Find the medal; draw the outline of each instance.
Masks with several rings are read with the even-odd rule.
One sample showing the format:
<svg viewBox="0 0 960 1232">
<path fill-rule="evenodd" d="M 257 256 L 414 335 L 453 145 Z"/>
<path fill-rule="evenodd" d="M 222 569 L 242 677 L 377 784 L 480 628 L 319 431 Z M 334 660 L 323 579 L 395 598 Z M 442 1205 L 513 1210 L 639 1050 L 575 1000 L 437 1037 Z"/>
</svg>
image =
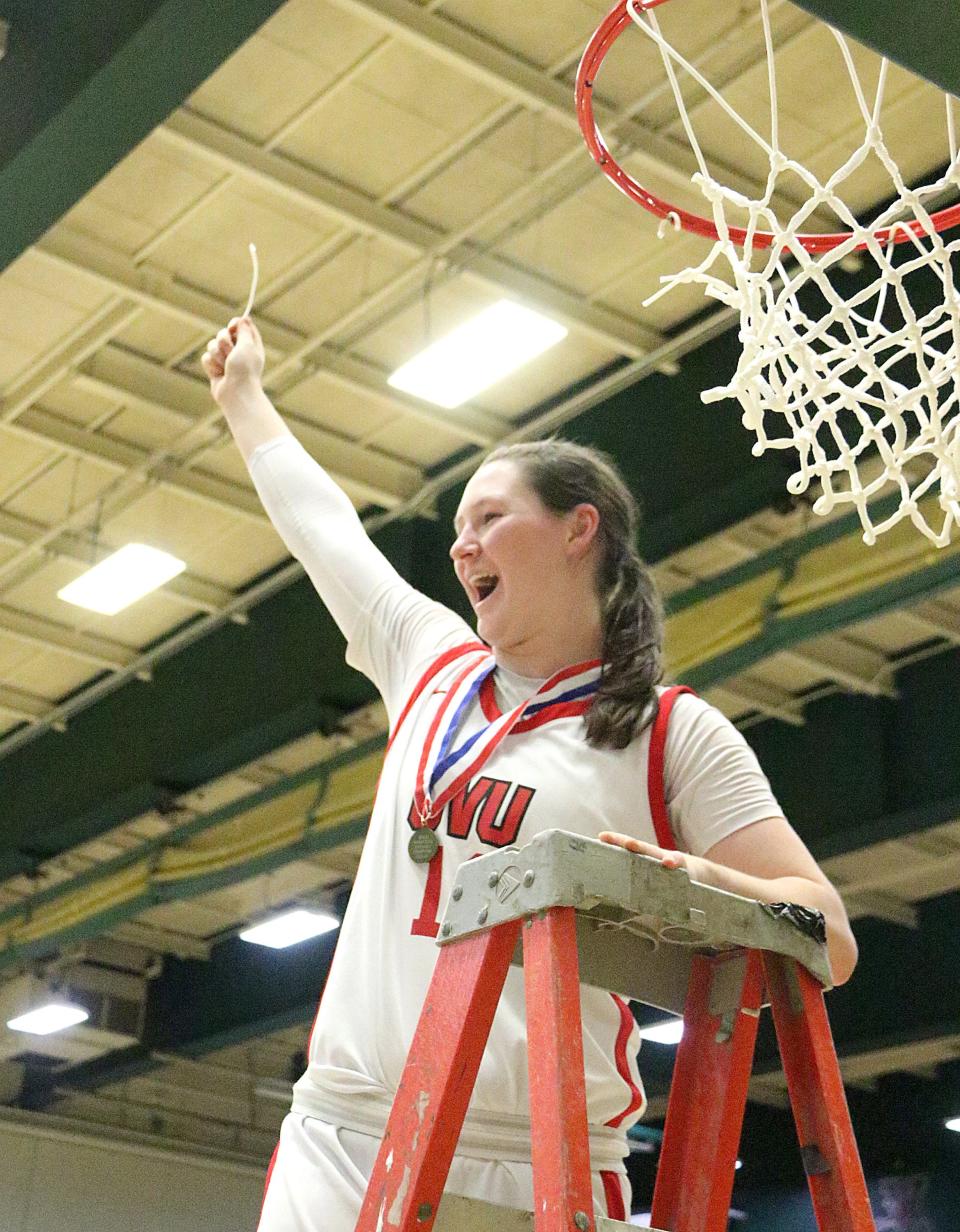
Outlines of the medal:
<svg viewBox="0 0 960 1232">
<path fill-rule="evenodd" d="M 408 841 L 408 854 L 415 863 L 429 863 L 441 847 L 436 833 L 426 823 L 427 818 L 440 818 L 447 803 L 474 776 L 512 729 L 525 730 L 522 720 L 535 725 L 557 715 L 582 712 L 598 688 L 602 665 L 596 660 L 562 670 L 541 685 L 537 692 L 508 712 L 487 721 L 476 703 L 482 688 L 496 667 L 493 655 L 485 653 L 471 659 L 450 684 L 431 723 L 423 745 L 415 778 L 414 803 L 410 824 L 417 825 Z"/>
<path fill-rule="evenodd" d="M 408 854 L 413 861 L 418 864 L 428 864 L 440 848 L 440 843 L 435 831 L 427 827 L 422 827 L 415 830 L 410 837 L 408 844 Z"/>
</svg>

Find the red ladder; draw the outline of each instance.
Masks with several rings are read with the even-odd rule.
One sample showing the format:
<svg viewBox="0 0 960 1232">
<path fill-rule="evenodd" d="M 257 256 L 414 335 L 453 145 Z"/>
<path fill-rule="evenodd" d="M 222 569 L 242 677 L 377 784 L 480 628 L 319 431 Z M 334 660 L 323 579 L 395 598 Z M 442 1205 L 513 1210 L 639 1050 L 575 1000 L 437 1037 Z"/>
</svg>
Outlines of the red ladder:
<svg viewBox="0 0 960 1232">
<path fill-rule="evenodd" d="M 573 906 L 557 906 L 443 943 L 355 1232 L 431 1232 L 496 1009 L 519 934 L 522 938 L 526 998 L 535 1216 L 528 1216 L 537 1232 L 611 1232 L 629 1225 L 594 1217 L 584 1085 L 576 911 Z M 780 953 L 739 950 L 693 956 L 684 1011 L 685 1029 L 676 1060 L 650 1222 L 662 1232 L 725 1232 L 760 1011 L 765 995 L 771 1006 L 819 1232 L 876 1232 L 819 982 L 799 961 Z M 734 958 L 743 966 L 736 1012 L 715 1012 L 714 987 Z M 503 1209 L 491 1207 L 490 1227 L 504 1229 Z"/>
</svg>

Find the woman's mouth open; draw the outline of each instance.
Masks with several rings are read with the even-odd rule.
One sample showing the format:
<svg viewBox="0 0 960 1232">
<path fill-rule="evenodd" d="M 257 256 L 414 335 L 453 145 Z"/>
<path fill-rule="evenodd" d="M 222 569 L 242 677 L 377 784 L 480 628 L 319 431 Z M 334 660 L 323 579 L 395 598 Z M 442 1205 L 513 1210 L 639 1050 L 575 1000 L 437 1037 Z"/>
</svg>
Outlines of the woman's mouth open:
<svg viewBox="0 0 960 1232">
<path fill-rule="evenodd" d="M 475 596 L 474 605 L 477 609 L 497 588 L 499 581 L 499 577 L 492 575 L 480 575 L 470 580 Z"/>
</svg>

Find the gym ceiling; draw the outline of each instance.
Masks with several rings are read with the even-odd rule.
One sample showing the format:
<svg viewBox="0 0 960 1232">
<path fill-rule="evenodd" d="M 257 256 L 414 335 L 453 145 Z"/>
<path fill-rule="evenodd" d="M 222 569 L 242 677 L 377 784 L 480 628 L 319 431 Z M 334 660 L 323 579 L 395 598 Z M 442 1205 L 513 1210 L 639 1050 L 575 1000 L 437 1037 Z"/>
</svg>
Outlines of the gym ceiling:
<svg viewBox="0 0 960 1232">
<path fill-rule="evenodd" d="M 6 1042 L 0 1077 L 4 1116 L 43 1114 L 254 1161 L 268 1159 L 333 945 L 329 937 L 280 953 L 243 945 L 235 935 L 249 921 L 292 901 L 344 909 L 385 738 L 385 716 L 369 684 L 344 666 L 342 640 L 264 516 L 197 363 L 207 338 L 244 303 L 253 240 L 262 266 L 256 315 L 267 345 L 270 391 L 301 441 L 340 480 L 382 548 L 416 586 L 463 611 L 447 561 L 452 513 L 468 471 L 500 439 L 558 432 L 612 452 L 644 506 L 640 545 L 667 599 L 669 674 L 694 686 L 746 731 L 793 823 L 845 896 L 862 950 L 860 970 L 828 1000 L 867 1171 L 924 1164 L 955 1149 L 941 1122 L 960 1113 L 960 957 L 955 941 L 960 883 L 960 580 L 956 547 L 937 551 L 908 528 L 867 550 L 849 514 L 824 520 L 784 491 L 790 461 L 780 453 L 754 458 L 736 407 L 698 398 L 735 368 L 738 342 L 731 314 L 690 287 L 644 307 L 660 277 L 705 255 L 701 240 L 669 234 L 612 188 L 583 151 L 571 100 L 576 61 L 608 0 L 512 5 L 498 0 L 130 0 L 96 8 L 80 0 L 0 1 L 8 29 L 0 73 L 0 888 L 0 981 L 31 971 L 99 996 L 98 1024 L 55 1055 Z M 534 305 L 569 328 L 566 341 L 514 377 L 450 413 L 388 388 L 385 377 L 427 339 L 504 296 Z M 810 165 L 827 164 L 856 119 L 841 80 L 812 73 L 829 39 L 813 9 L 882 46 L 894 25 L 883 5 L 771 2 L 783 115 Z M 646 48 L 623 39 L 598 84 L 600 121 L 630 170 L 692 206 L 691 158 Z M 661 10 L 664 28 L 696 32 L 686 46 L 747 105 L 764 97 L 763 47 L 752 6 L 678 0 Z M 179 578 L 113 618 L 67 607 L 55 592 L 107 552 L 133 539 L 165 548 L 188 562 Z M 782 1083 L 766 1038 L 754 1082 L 742 1179 L 796 1177 Z M 945 164 L 942 95 L 898 66 L 893 70 L 888 136 L 898 138 L 909 180 Z M 933 5 L 892 51 L 957 91 L 953 6 Z M 705 105 L 699 119 L 733 181 L 749 187 L 764 172 Z M 654 1114 L 663 1108 L 670 1055 L 651 1044 L 641 1058 Z M 854 208 L 866 212 L 890 193 L 874 168 L 852 186 Z"/>
</svg>

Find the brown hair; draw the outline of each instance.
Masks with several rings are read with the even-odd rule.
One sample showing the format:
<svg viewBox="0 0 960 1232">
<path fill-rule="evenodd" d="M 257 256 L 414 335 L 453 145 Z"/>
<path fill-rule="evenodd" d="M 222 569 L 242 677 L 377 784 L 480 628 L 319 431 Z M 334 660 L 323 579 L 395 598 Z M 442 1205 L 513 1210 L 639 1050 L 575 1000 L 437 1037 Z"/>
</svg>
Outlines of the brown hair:
<svg viewBox="0 0 960 1232">
<path fill-rule="evenodd" d="M 507 460 L 517 465 L 545 508 L 561 516 L 582 503 L 592 504 L 599 512 L 597 590 L 601 602 L 603 670 L 599 689 L 585 717 L 588 743 L 598 747 L 624 748 L 645 729 L 656 713 L 656 685 L 662 677 L 663 616 L 661 603 L 650 574 L 636 551 L 637 504 L 611 459 L 600 451 L 564 440 L 552 439 L 497 447 L 484 462 Z"/>
</svg>

